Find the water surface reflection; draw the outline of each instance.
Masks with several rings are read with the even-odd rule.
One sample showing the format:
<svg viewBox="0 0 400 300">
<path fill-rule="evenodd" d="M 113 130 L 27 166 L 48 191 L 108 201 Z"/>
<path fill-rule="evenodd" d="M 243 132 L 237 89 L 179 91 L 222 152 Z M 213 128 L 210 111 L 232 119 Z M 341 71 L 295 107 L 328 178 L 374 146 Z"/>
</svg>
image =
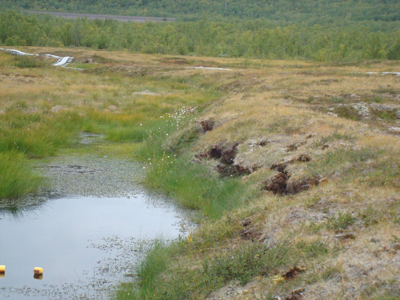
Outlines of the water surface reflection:
<svg viewBox="0 0 400 300">
<path fill-rule="evenodd" d="M 66 197 L 47 201 L 33 208 L 16 212 L 4 210 L 0 212 L 0 264 L 6 265 L 6 273 L 4 278 L 0 278 L 0 297 L 9 297 L 13 299 L 23 299 L 28 296 L 32 299 L 78 299 L 83 296 L 92 299 L 107 298 L 107 290 L 121 279 L 123 275 L 129 273 L 128 269 L 136 258 L 135 253 L 139 244 L 162 235 L 165 238 L 176 238 L 181 234 L 179 225 L 182 215 L 173 204 L 164 200 L 161 196 L 147 193 L 143 191 L 135 195 L 114 198 L 106 197 Z M 40 267 L 44 269 L 43 277 L 40 281 L 33 278 L 33 267 Z"/>
</svg>

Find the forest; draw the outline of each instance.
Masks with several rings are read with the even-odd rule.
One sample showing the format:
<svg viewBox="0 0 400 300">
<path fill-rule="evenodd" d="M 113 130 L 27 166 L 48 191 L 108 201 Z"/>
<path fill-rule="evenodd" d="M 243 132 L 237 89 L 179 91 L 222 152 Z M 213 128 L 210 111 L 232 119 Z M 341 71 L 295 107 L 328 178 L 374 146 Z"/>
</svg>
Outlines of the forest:
<svg viewBox="0 0 400 300">
<path fill-rule="evenodd" d="M 400 2 L 396 0 L 270 0 L 254 0 L 250 1 L 238 0 L 134 0 L 76 0 L 72 1 L 66 0 L 37 0 L 33 1 L 19 0 L 1 0 L 0 8 L 5 9 L 79 13 L 111 14 L 143 16 L 176 17 L 187 20 L 201 19 L 204 15 L 214 18 L 267 19 L 277 22 L 293 23 L 304 22 L 308 24 L 329 24 L 338 20 L 365 21 L 400 21 Z"/>
<path fill-rule="evenodd" d="M 195 21 L 184 21 L 153 23 L 122 23 L 109 19 L 104 20 L 72 19 L 57 18 L 47 15 L 37 15 L 7 11 L 0 14 L 0 44 L 7 46 L 31 46 L 84 47 L 95 49 L 124 50 L 140 53 L 207 56 L 239 57 L 275 59 L 307 59 L 319 61 L 353 61 L 365 59 L 400 59 L 400 22 L 366 21 L 349 23 L 345 26 L 335 26 L 331 24 L 321 25 L 317 24 L 311 25 L 294 24 L 281 26 L 267 19 L 246 20 L 239 22 L 226 20 L 216 21 L 205 18 Z"/>
</svg>

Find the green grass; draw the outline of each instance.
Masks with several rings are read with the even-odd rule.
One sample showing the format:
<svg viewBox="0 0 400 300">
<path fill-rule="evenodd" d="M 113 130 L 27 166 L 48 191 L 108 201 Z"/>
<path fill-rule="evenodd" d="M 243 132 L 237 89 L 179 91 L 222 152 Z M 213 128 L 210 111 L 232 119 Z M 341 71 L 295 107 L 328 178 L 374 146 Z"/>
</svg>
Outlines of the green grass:
<svg viewBox="0 0 400 300">
<path fill-rule="evenodd" d="M 136 266 L 136 272 L 137 280 L 133 283 L 123 284 L 121 289 L 117 293 L 116 299 L 120 300 L 131 299 L 172 299 L 203 299 L 212 291 L 224 286 L 229 282 L 236 281 L 243 285 L 250 281 L 255 275 L 267 275 L 276 271 L 278 267 L 293 263 L 293 248 L 286 244 L 267 248 L 264 244 L 254 243 L 245 243 L 230 251 L 221 251 L 202 258 L 201 263 L 175 266 L 173 264 L 174 250 L 179 244 L 174 244 L 167 246 L 156 242 L 144 261 Z M 174 272 L 172 277 L 168 273 L 172 268 Z"/>
<path fill-rule="evenodd" d="M 229 179 L 221 178 L 217 175 L 211 175 L 208 168 L 199 164 L 187 164 L 189 157 L 185 156 L 175 158 L 172 153 L 166 153 L 159 157 L 149 157 L 150 159 L 146 165 L 147 185 L 153 188 L 161 190 L 172 196 L 181 204 L 191 209 L 199 210 L 206 216 L 212 219 L 220 218 L 224 212 L 232 210 L 244 202 L 246 198 L 245 186 L 239 179 Z"/>
<path fill-rule="evenodd" d="M 57 149 L 61 147 L 66 146 L 77 133 L 82 118 L 76 114 L 72 113 L 57 114 L 57 116 L 35 113 L 30 114 L 23 112 L 12 110 L 0 118 L 4 125 L 0 129 L 0 152 L 16 151 L 25 154 L 29 157 L 38 158 L 54 155 Z"/>
<path fill-rule="evenodd" d="M 42 182 L 41 177 L 34 173 L 30 167 L 29 161 L 21 154 L 15 152 L 5 153 L 0 153 L 0 198 L 17 198 L 22 196 L 28 193 L 35 192 L 38 188 Z"/>
<path fill-rule="evenodd" d="M 330 229 L 334 230 L 336 232 L 340 232 L 348 228 L 355 223 L 356 219 L 349 213 L 343 213 L 339 212 L 338 216 L 334 216 L 328 219 L 327 228 Z"/>
</svg>

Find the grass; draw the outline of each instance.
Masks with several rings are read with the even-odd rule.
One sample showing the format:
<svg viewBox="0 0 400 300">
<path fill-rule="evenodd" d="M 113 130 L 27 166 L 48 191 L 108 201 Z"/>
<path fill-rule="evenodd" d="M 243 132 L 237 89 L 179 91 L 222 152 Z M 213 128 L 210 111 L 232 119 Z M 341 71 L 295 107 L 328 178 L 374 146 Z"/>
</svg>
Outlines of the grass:
<svg viewBox="0 0 400 300">
<path fill-rule="evenodd" d="M 336 232 L 340 232 L 348 228 L 352 225 L 354 224 L 356 219 L 349 213 L 342 213 L 340 211 L 337 217 L 332 217 L 328 220 L 327 227 L 328 229 L 332 229 Z"/>
<path fill-rule="evenodd" d="M 208 168 L 201 165 L 186 165 L 187 157 L 183 156 L 177 159 L 171 154 L 166 153 L 160 158 L 152 157 L 146 165 L 147 177 L 147 183 L 150 187 L 164 191 L 175 199 L 181 204 L 188 208 L 199 210 L 207 217 L 213 219 L 219 218 L 224 212 L 232 210 L 238 207 L 244 203 L 246 199 L 246 187 L 240 180 L 234 179 L 227 179 L 221 178 L 217 175 L 210 175 Z"/>
<path fill-rule="evenodd" d="M 153 247 L 148 253 L 146 260 L 137 265 L 136 272 L 138 279 L 134 284 L 125 284 L 116 297 L 117 300 L 129 299 L 198 299 L 204 297 L 214 290 L 233 280 L 243 284 L 247 283 L 256 275 L 268 274 L 268 272 L 273 272 L 277 267 L 289 263 L 289 259 L 291 249 L 285 245 L 274 247 L 267 249 L 263 246 L 259 244 L 245 244 L 241 245 L 234 250 L 228 253 L 220 253 L 216 255 L 209 256 L 203 260 L 202 265 L 186 266 L 180 266 L 176 267 L 176 276 L 163 278 L 159 276 L 166 270 L 167 265 L 171 263 L 169 256 L 166 253 L 175 251 L 172 247 L 168 247 L 156 242 Z"/>
<path fill-rule="evenodd" d="M 41 58 L 33 56 L 16 56 L 14 59 L 14 66 L 20 68 L 42 68 L 47 66 L 50 65 L 41 59 Z"/>
<path fill-rule="evenodd" d="M 9 199 L 14 198 L 18 198 L 25 195 L 25 194 L 35 192 L 41 184 L 42 180 L 40 176 L 31 170 L 29 161 L 21 154 L 14 152 L 10 152 L 5 154 L 0 154 L 0 198 L 4 198 Z"/>
</svg>

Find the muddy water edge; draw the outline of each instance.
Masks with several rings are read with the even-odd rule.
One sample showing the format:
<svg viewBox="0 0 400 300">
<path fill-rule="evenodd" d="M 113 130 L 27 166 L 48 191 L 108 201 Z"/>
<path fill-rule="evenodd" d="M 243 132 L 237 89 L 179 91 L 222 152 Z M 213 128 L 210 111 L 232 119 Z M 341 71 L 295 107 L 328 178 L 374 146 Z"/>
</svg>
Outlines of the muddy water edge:
<svg viewBox="0 0 400 300">
<path fill-rule="evenodd" d="M 143 167 L 139 163 L 120 155 L 114 155 L 115 151 L 104 146 L 101 136 L 82 134 L 76 148 L 61 152 L 57 157 L 38 165 L 38 170 L 48 178 L 47 188 L 42 190 L 39 195 L 26 197 L 23 205 L 17 206 L 11 202 L 6 206 L 0 208 L 0 264 L 6 265 L 5 277 L 0 278 L 0 298 L 21 299 L 109 299 L 115 287 L 119 282 L 132 280 L 132 266 L 143 257 L 153 240 L 160 238 L 169 240 L 183 237 L 192 225 L 188 212 L 176 206 L 171 200 L 160 194 L 149 191 L 140 185 L 143 174 Z M 44 271 L 42 278 L 34 278 L 33 267 L 43 267 Z"/>
</svg>

